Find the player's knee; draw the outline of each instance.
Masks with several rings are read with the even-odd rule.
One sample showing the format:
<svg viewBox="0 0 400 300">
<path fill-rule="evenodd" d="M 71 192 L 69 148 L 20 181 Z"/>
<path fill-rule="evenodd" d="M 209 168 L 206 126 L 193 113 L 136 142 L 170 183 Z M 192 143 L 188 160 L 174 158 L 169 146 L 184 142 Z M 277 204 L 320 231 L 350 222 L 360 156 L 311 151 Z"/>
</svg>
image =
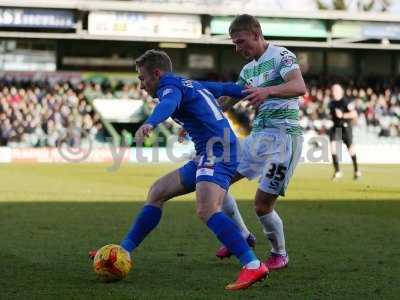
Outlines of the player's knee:
<svg viewBox="0 0 400 300">
<path fill-rule="evenodd" d="M 161 184 L 157 181 L 150 187 L 147 198 L 147 202 L 159 207 L 161 207 L 164 202 L 166 201 L 166 197 L 164 194 L 165 189 L 162 188 Z"/>
<path fill-rule="evenodd" d="M 208 220 L 208 210 L 203 207 L 200 207 L 198 206 L 196 211 L 197 215 L 203 223 L 206 223 Z"/>
<path fill-rule="evenodd" d="M 256 203 L 255 206 L 255 211 L 258 216 L 262 216 L 271 212 L 272 212 L 273 208 L 273 207 L 259 203 Z"/>
<path fill-rule="evenodd" d="M 203 223 L 207 223 L 207 222 L 212 215 L 216 212 L 216 209 L 207 205 L 197 205 L 197 207 L 196 211 L 197 215 Z"/>
<path fill-rule="evenodd" d="M 255 211 L 258 216 L 262 216 L 269 213 L 273 211 L 277 195 L 268 194 L 263 197 L 256 197 L 255 206 Z"/>
<path fill-rule="evenodd" d="M 353 145 L 352 144 L 348 144 L 347 146 L 349 153 L 351 156 L 355 155 L 355 150 Z"/>
</svg>

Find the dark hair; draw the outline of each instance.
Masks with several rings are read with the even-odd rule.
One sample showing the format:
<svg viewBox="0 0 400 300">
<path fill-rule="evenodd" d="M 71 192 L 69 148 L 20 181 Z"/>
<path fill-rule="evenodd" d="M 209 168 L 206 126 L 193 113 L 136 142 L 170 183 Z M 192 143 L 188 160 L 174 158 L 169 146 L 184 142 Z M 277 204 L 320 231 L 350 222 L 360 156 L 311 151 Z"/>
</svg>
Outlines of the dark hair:
<svg viewBox="0 0 400 300">
<path fill-rule="evenodd" d="M 262 32 L 260 23 L 259 22 L 255 17 L 248 14 L 243 14 L 235 17 L 233 21 L 231 23 L 229 27 L 229 34 L 231 35 L 238 32 L 243 31 L 258 32 L 262 37 Z"/>
<path fill-rule="evenodd" d="M 143 67 L 147 69 L 148 71 L 152 71 L 157 68 L 167 72 L 171 72 L 172 70 L 172 63 L 170 58 L 166 52 L 159 50 L 151 49 L 153 50 L 148 50 L 138 58 L 137 58 L 135 62 L 137 67 Z"/>
</svg>

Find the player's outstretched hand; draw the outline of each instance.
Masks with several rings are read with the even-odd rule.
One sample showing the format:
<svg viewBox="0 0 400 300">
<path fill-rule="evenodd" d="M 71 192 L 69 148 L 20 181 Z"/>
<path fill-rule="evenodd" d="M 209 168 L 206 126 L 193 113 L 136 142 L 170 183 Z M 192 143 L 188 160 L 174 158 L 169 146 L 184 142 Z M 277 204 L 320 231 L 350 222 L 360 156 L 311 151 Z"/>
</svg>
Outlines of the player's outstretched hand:
<svg viewBox="0 0 400 300">
<path fill-rule="evenodd" d="M 136 137 L 137 142 L 143 141 L 144 138 L 149 136 L 153 129 L 153 126 L 149 124 L 144 124 L 136 131 L 135 135 L 135 139 Z"/>
<path fill-rule="evenodd" d="M 243 101 L 248 101 L 248 106 L 252 106 L 256 108 L 266 100 L 269 96 L 269 92 L 268 88 L 264 87 L 250 87 L 243 90 L 244 95 L 245 94 L 249 94 L 247 96 L 243 98 Z"/>
</svg>

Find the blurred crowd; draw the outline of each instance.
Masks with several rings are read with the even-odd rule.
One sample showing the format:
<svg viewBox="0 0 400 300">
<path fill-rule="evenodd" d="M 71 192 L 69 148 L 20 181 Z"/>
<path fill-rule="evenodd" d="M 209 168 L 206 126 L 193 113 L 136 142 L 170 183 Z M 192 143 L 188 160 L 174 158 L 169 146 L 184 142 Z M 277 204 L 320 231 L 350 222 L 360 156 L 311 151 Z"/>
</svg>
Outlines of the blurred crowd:
<svg viewBox="0 0 400 300">
<path fill-rule="evenodd" d="M 345 97 L 355 108 L 358 114 L 358 118 L 352 124 L 358 127 L 362 130 L 376 133 L 377 136 L 384 137 L 400 137 L 400 85 L 386 82 L 374 83 L 356 82 L 346 81 L 347 84 L 343 84 L 346 96 Z M 328 81 L 323 83 L 319 80 L 313 79 L 307 79 L 307 93 L 302 97 L 300 97 L 300 125 L 307 131 L 312 131 L 318 134 L 326 134 L 332 123 L 328 106 L 331 99 L 331 87 L 335 81 Z M 254 119 L 255 113 L 251 107 L 247 107 L 245 103 L 238 102 L 231 113 L 233 119 L 241 124 L 245 132 L 249 132 L 251 121 Z"/>
<path fill-rule="evenodd" d="M 145 91 L 141 90 L 137 81 L 130 82 L 122 81 L 123 80 L 115 81 L 104 80 L 100 81 L 99 80 L 91 81 L 90 80 L 86 82 L 84 81 L 79 84 L 83 90 L 83 94 L 88 100 L 92 100 L 96 98 L 109 99 L 142 99 L 147 100 L 150 98 Z"/>
<path fill-rule="evenodd" d="M 362 82 L 354 83 L 348 80 L 347 85 L 343 85 L 345 88 L 345 96 L 354 106 L 358 114 L 358 118 L 354 121 L 354 125 L 366 130 L 374 132 L 381 137 L 400 137 L 400 87 L 394 83 L 384 82 L 378 82 L 370 83 Z M 305 130 L 312 130 L 320 134 L 325 133 L 332 126 L 329 115 L 328 105 L 331 99 L 331 84 L 320 85 L 318 80 L 309 80 L 307 93 L 301 99 L 301 124 Z"/>
<path fill-rule="evenodd" d="M 103 128 L 100 118 L 93 110 L 85 95 L 89 91 L 83 82 L 75 85 L 70 82 L 60 82 L 52 84 L 46 81 L 40 81 L 34 82 L 30 81 L 0 80 L 0 145 L 24 147 L 56 147 L 61 142 L 73 147 L 82 143 L 82 140 L 93 140 L 101 138 Z"/>
<path fill-rule="evenodd" d="M 3 79 L 0 83 L 0 146 L 37 147 L 56 147 L 61 142 L 66 143 L 70 146 L 80 145 L 85 140 L 97 141 L 101 143 L 105 141 L 105 133 L 100 116 L 94 111 L 91 101 L 96 98 L 125 99 L 143 99 L 148 114 L 157 103 L 143 91 L 136 82 L 127 83 L 122 81 L 112 85 L 108 81 L 101 83 L 80 81 L 76 82 L 64 81 L 55 82 L 26 80 L 22 81 Z M 380 137 L 400 137 L 400 90 L 399 85 L 386 83 L 372 84 L 350 82 L 345 88 L 346 97 L 352 101 L 358 113 L 357 126 L 361 127 L 374 132 Z M 308 91 L 300 100 L 301 113 L 300 124 L 308 131 L 313 131 L 318 134 L 325 134 L 332 124 L 330 120 L 328 106 L 331 96 L 330 87 L 332 83 L 321 84 L 320 80 L 312 79 L 307 79 Z M 228 114 L 238 134 L 244 137 L 251 129 L 251 123 L 255 115 L 255 111 L 244 103 L 240 102 Z M 172 133 L 176 133 L 178 129 L 174 122 L 166 121 L 163 126 Z"/>
</svg>

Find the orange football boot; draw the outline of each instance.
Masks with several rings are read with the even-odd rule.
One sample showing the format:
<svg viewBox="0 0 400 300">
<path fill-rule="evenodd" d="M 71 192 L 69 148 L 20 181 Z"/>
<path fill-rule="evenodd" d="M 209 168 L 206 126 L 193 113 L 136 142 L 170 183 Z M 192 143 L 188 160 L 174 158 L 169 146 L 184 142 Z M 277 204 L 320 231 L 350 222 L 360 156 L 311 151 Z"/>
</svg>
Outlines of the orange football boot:
<svg viewBox="0 0 400 300">
<path fill-rule="evenodd" d="M 249 269 L 245 267 L 242 268 L 236 281 L 227 285 L 225 289 L 230 291 L 246 289 L 250 287 L 252 285 L 257 282 L 262 281 L 266 278 L 269 272 L 268 268 L 266 267 L 264 263 L 261 262 L 259 268 L 255 269 Z"/>
</svg>

